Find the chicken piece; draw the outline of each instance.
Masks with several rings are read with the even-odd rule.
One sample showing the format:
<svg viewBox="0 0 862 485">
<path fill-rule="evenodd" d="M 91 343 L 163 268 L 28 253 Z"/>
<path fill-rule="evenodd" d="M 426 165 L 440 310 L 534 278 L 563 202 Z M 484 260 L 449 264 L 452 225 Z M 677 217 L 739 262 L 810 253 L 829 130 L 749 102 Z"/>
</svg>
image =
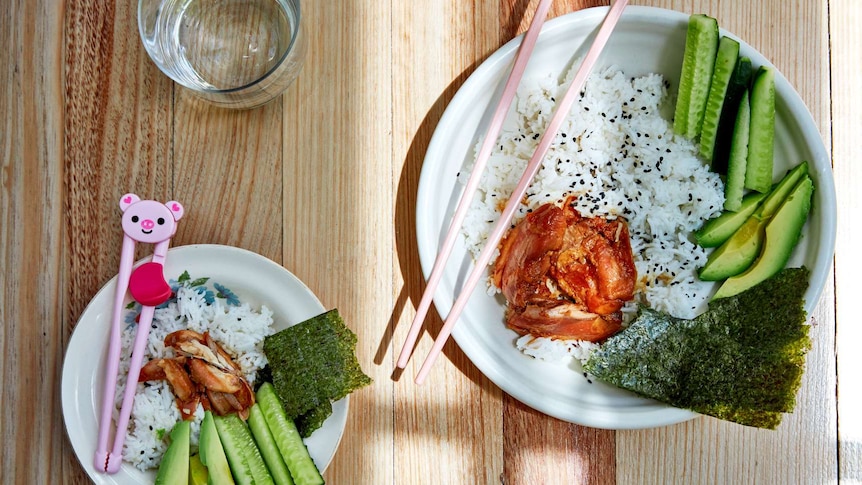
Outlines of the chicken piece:
<svg viewBox="0 0 862 485">
<path fill-rule="evenodd" d="M 247 409 L 255 404 L 255 395 L 253 390 L 250 384 L 244 379 L 241 380 L 242 385 L 240 390 L 233 394 L 240 403 L 243 409 Z"/>
<path fill-rule="evenodd" d="M 492 278 L 508 300 L 507 325 L 520 333 L 559 338 L 599 341 L 621 330 L 621 316 L 619 312 L 625 302 L 633 298 L 636 275 L 627 226 L 623 220 L 608 221 L 602 218 L 583 218 L 567 200 L 562 209 L 553 204 L 545 204 L 526 216 L 507 236 L 502 243 Z"/>
<path fill-rule="evenodd" d="M 176 348 L 180 342 L 194 341 L 195 340 L 202 341 L 205 337 L 199 333 L 192 330 L 184 329 L 169 333 L 164 340 L 165 346 Z"/>
<path fill-rule="evenodd" d="M 227 370 L 232 369 L 235 374 L 240 375 L 241 369 L 239 365 L 233 361 L 231 357 L 209 334 L 207 331 L 204 335 L 203 343 L 212 350 L 218 360 L 221 368 Z"/>
<path fill-rule="evenodd" d="M 138 378 L 138 382 L 143 382 L 159 380 L 166 380 L 166 375 L 164 369 L 159 364 L 160 359 L 152 359 L 142 366 Z"/>
<path fill-rule="evenodd" d="M 219 369 L 226 372 L 231 372 L 233 369 L 232 365 L 223 363 L 217 354 L 201 340 L 190 340 L 178 342 L 175 348 L 180 354 L 192 358 L 202 360 Z"/>
<path fill-rule="evenodd" d="M 625 302 L 633 298 L 636 276 L 628 230 L 626 224 L 620 220 L 608 221 L 601 218 L 581 218 L 574 210 L 570 209 L 577 221 L 567 227 L 562 248 L 551 270 L 551 274 L 561 290 L 576 301 L 585 304 L 588 311 L 602 315 L 611 314 L 621 309 Z"/>
<path fill-rule="evenodd" d="M 164 372 L 167 380 L 177 398 L 182 401 L 186 401 L 192 397 L 196 392 L 196 387 L 186 371 L 180 363 L 173 359 L 160 359 L 157 364 Z"/>
<path fill-rule="evenodd" d="M 492 278 L 495 285 L 500 288 L 512 307 L 521 308 L 534 301 L 545 301 L 555 298 L 547 284 L 548 274 L 554 262 L 555 256 L 562 246 L 569 221 L 564 211 L 552 204 L 546 204 L 532 212 L 513 228 L 502 242 Z"/>
<path fill-rule="evenodd" d="M 200 359 L 194 358 L 189 360 L 189 369 L 192 380 L 202 385 L 209 390 L 233 394 L 241 389 L 241 378 L 233 374 L 225 372 L 212 365 Z"/>
<path fill-rule="evenodd" d="M 574 337 L 580 340 L 599 341 L 606 339 L 621 330 L 621 317 L 619 313 L 614 313 L 610 315 L 599 315 L 583 311 L 580 305 L 572 303 L 561 303 L 549 302 L 547 306 L 539 305 L 529 305 L 521 312 L 511 312 L 506 324 L 521 335 L 528 334 L 539 337 L 545 337 L 561 339 L 570 339 Z"/>
<path fill-rule="evenodd" d="M 201 393 L 195 392 L 189 399 L 185 400 L 176 399 L 177 406 L 180 411 L 183 420 L 191 420 L 193 419 L 199 403 L 201 402 Z"/>
<path fill-rule="evenodd" d="M 254 403 L 254 393 L 242 374 L 241 368 L 221 346 L 207 333 L 201 334 L 191 330 L 180 330 L 165 336 L 165 345 L 175 349 L 179 356 L 172 359 L 155 359 L 142 366 L 139 381 L 145 381 L 167 379 L 175 395 L 177 405 L 184 420 L 193 419 L 199 403 L 206 410 L 210 410 L 220 415 L 236 413 L 243 419 L 248 419 L 249 409 Z"/>
<path fill-rule="evenodd" d="M 230 402 L 227 397 L 229 394 L 217 391 L 207 390 L 206 394 L 211 407 L 215 414 L 222 416 L 235 412 Z"/>
<path fill-rule="evenodd" d="M 201 386 L 199 388 L 200 402 L 202 406 L 205 411 L 212 411 L 213 409 L 206 392 L 206 389 Z"/>
</svg>

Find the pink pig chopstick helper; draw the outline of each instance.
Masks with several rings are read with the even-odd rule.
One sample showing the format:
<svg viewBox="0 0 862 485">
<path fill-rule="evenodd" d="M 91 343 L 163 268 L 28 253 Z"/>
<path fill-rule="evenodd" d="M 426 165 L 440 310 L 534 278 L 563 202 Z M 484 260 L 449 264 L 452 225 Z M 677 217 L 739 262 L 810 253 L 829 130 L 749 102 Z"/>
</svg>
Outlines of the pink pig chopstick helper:
<svg viewBox="0 0 862 485">
<path fill-rule="evenodd" d="M 169 299 L 171 295 L 171 288 L 165 280 L 163 269 L 170 241 L 176 231 L 177 223 L 185 212 L 180 202 L 171 201 L 163 204 L 153 200 L 141 200 L 136 194 L 127 194 L 120 198 L 119 205 L 123 212 L 122 223 L 124 235 L 112 317 L 97 448 L 94 461 L 95 469 L 109 473 L 116 473 L 121 467 L 123 445 L 132 408 L 143 356 L 155 308 Z M 112 449 L 107 450 L 121 349 L 121 315 L 127 290 L 142 307 L 126 384 Z M 136 242 L 155 244 L 154 251 L 150 262 L 145 263 L 132 270 Z"/>
</svg>

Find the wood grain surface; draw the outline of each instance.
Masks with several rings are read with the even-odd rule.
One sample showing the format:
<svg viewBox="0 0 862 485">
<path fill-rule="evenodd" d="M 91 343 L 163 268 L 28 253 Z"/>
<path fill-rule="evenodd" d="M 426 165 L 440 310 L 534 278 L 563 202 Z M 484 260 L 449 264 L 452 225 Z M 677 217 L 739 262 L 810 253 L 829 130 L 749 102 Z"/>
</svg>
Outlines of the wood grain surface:
<svg viewBox="0 0 862 485">
<path fill-rule="evenodd" d="M 854 348 L 862 338 L 852 302 L 860 290 L 859 219 L 862 172 L 855 160 L 862 124 L 859 67 L 862 62 L 862 4 L 854 0 L 638 0 L 633 3 L 711 15 L 773 61 L 804 99 L 832 156 L 839 210 L 835 270 L 812 317 L 813 342 L 796 409 L 776 431 L 755 430 L 705 417 L 665 428 L 616 432 L 573 425 L 536 412 L 503 393 L 477 370 L 453 341 L 448 343 L 427 384 L 417 387 L 411 380 L 422 360 L 414 358 L 402 376 L 393 365 L 424 287 L 415 235 L 416 192 L 424 155 L 443 110 L 466 79 L 495 49 L 526 29 L 538 0 L 308 1 L 302 5 L 309 52 L 302 74 L 281 98 L 257 110 L 227 111 L 203 103 L 160 73 L 146 54 L 138 38 L 136 2 L 6 0 L 0 22 L 2 79 L 0 90 L 0 318 L 1 432 L 0 483 L 89 483 L 65 435 L 60 399 L 63 354 L 76 322 L 94 293 L 117 272 L 121 232 L 116 223 L 118 197 L 129 190 L 150 198 L 182 200 L 188 211 L 172 244 L 215 243 L 247 248 L 282 264 L 306 283 L 328 308 L 338 308 L 358 337 L 357 357 L 375 384 L 354 394 L 344 439 L 324 477 L 334 484 L 469 484 L 862 483 L 861 356 Z M 415 352 L 424 357 L 443 322 L 433 310 Z M 602 0 L 555 0 L 550 16 L 609 3 Z"/>
</svg>

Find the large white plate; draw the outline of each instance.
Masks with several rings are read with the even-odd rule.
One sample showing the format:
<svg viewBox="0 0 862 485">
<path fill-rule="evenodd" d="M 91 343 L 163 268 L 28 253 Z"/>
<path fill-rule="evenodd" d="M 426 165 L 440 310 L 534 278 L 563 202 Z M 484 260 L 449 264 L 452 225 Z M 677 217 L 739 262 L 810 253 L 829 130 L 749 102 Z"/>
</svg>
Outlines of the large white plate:
<svg viewBox="0 0 862 485">
<path fill-rule="evenodd" d="M 587 383 L 576 364 L 571 367 L 531 359 L 514 348 L 515 333 L 503 326 L 504 302 L 476 290 L 451 334 L 463 351 L 484 374 L 506 392 L 531 407 L 562 420 L 599 428 L 626 429 L 662 426 L 692 419 L 696 414 L 641 398 L 599 382 Z M 421 264 L 427 279 L 463 187 L 456 183 L 456 175 L 474 156 L 474 148 L 484 134 L 521 41 L 521 36 L 500 48 L 480 65 L 454 96 L 435 130 L 423 163 L 417 199 L 417 237 Z M 775 178 L 800 161 L 809 160 L 816 188 L 813 211 L 789 265 L 805 264 L 812 271 L 810 287 L 805 296 L 809 315 L 818 300 L 832 261 L 835 232 L 835 199 L 830 160 L 814 123 L 802 100 L 782 75 L 776 74 L 776 109 Z M 649 7 L 627 7 L 597 66 L 615 64 L 631 76 L 654 72 L 663 74 L 675 90 L 678 84 L 688 19 L 688 14 Z M 562 72 L 576 59 L 584 55 L 608 7 L 580 10 L 545 23 L 524 79 Z M 435 297 L 435 304 L 442 315 L 447 315 L 473 263 L 461 242 L 455 248 Z M 750 46 L 741 41 L 741 55 L 749 56 L 755 66 L 772 64 Z M 724 30 L 721 34 L 740 39 Z"/>
<path fill-rule="evenodd" d="M 117 278 L 113 277 L 93 298 L 78 321 L 66 351 L 62 379 L 62 407 L 67 432 L 79 461 L 90 477 L 96 484 L 152 484 L 155 479 L 155 471 L 143 472 L 125 462 L 118 474 L 110 475 L 95 471 L 93 462 L 96 446 L 105 361 L 110 330 L 110 321 Z M 206 276 L 234 291 L 242 302 L 257 308 L 264 304 L 273 311 L 274 329 L 280 330 L 326 311 L 322 304 L 306 285 L 283 267 L 264 257 L 249 251 L 233 247 L 216 245 L 191 245 L 169 249 L 165 271 L 166 277 L 176 279 L 186 270 L 194 278 Z M 338 446 L 346 424 L 349 397 L 333 403 L 333 414 L 305 442 L 314 461 L 322 472 L 328 466 Z"/>
</svg>

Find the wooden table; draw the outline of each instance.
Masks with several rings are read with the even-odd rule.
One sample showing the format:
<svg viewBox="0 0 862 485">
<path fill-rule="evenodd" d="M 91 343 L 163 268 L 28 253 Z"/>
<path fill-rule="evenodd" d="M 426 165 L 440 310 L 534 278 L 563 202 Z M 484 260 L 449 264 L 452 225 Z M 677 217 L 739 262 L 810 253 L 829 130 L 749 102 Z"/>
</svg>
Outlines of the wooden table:
<svg viewBox="0 0 862 485">
<path fill-rule="evenodd" d="M 840 212 L 835 270 L 812 317 L 814 341 L 796 411 L 775 431 L 755 430 L 705 417 L 659 429 L 614 432 L 577 426 L 542 415 L 513 400 L 480 374 L 453 342 L 448 343 L 429 383 L 419 388 L 408 379 L 393 380 L 394 362 L 423 287 L 414 232 L 415 197 L 424 151 L 448 101 L 481 61 L 527 26 L 537 0 L 308 1 L 303 4 L 310 53 L 301 76 L 282 98 L 260 109 L 235 113 L 203 105 L 159 72 L 145 54 L 138 37 L 135 1 L 71 0 L 7 0 L 0 18 L 2 81 L 0 85 L 0 262 L 0 339 L 2 354 L 0 483 L 86 483 L 64 431 L 59 399 L 63 349 L 89 298 L 117 271 L 119 242 L 117 199 L 128 190 L 160 200 L 181 199 L 189 209 L 173 244 L 214 243 L 247 248 L 284 265 L 310 286 L 327 307 L 337 307 L 359 337 L 358 358 L 376 383 L 354 394 L 344 438 L 326 476 L 331 484 L 507 483 L 825 483 L 862 481 L 861 357 L 855 346 L 862 336 L 853 300 L 859 297 L 862 258 L 856 248 L 862 167 L 854 157 L 862 127 L 859 67 L 862 56 L 862 4 L 852 0 L 766 0 L 751 3 L 726 0 L 659 0 L 631 2 L 709 14 L 771 59 L 793 84 L 807 104 L 833 157 Z M 556 0 L 553 16 L 608 1 Z M 417 352 L 428 352 L 432 336 L 424 333 Z M 441 324 L 436 314 L 429 323 L 434 335 Z"/>
</svg>

